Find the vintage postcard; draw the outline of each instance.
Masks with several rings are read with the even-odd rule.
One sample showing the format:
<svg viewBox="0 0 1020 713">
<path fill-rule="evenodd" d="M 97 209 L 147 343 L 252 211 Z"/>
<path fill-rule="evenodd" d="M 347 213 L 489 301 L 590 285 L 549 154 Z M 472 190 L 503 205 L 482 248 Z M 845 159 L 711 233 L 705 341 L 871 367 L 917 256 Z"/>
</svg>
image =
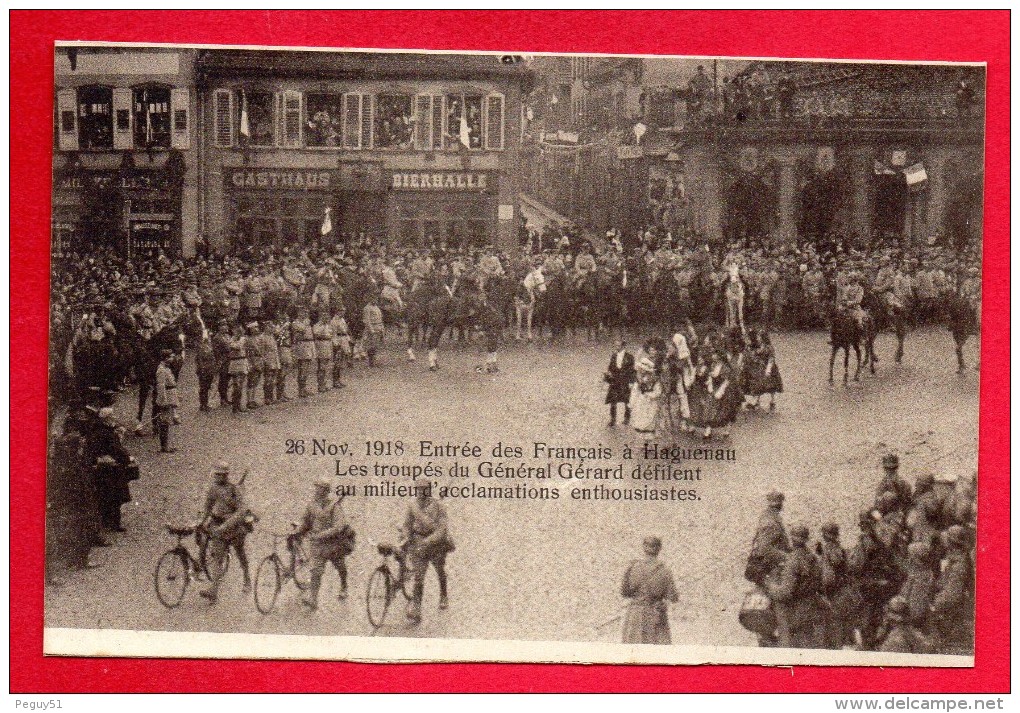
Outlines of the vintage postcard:
<svg viewBox="0 0 1020 713">
<path fill-rule="evenodd" d="M 973 665 L 985 76 L 984 65 L 728 58 L 80 44 L 54 46 L 52 245 L 44 652 L 75 656 L 695 664 L 716 663 L 969 667 Z"/>
</svg>

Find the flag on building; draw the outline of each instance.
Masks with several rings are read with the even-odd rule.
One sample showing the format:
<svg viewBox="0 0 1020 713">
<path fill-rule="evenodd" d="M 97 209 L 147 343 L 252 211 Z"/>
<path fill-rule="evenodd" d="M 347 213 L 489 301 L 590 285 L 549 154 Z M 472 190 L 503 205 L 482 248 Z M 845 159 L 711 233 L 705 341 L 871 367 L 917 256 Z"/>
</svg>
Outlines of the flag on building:
<svg viewBox="0 0 1020 713">
<path fill-rule="evenodd" d="M 246 94 L 242 89 L 240 123 L 239 134 L 247 139 L 250 139 L 250 127 Z"/>
<path fill-rule="evenodd" d="M 460 119 L 459 140 L 466 148 L 470 148 L 470 132 L 466 116 L 464 111 L 462 111 Z"/>
<path fill-rule="evenodd" d="M 916 191 L 922 189 L 927 179 L 927 174 L 923 163 L 917 163 L 908 167 L 903 170 L 908 189 Z"/>
<path fill-rule="evenodd" d="M 321 228 L 321 235 L 325 236 L 332 232 L 333 228 L 331 217 L 331 208 L 326 206 L 323 222 Z"/>
</svg>

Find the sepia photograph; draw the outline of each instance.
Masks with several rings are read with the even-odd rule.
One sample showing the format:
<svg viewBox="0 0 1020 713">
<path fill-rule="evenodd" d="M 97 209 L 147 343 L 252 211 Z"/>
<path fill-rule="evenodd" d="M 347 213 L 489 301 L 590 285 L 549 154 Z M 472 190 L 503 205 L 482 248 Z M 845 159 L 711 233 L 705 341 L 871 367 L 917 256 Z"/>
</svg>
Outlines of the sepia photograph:
<svg viewBox="0 0 1020 713">
<path fill-rule="evenodd" d="M 986 76 L 985 64 L 819 59 L 306 48 L 58 42 L 54 48 L 44 617 L 44 653 L 57 656 L 967 667 L 974 665 Z"/>
</svg>

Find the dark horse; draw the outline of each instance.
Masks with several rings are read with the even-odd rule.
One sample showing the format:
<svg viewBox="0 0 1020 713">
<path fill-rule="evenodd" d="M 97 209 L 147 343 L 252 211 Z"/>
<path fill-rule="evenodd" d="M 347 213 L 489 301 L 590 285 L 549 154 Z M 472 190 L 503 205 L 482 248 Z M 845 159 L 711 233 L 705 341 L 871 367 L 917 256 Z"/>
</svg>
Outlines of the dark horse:
<svg viewBox="0 0 1020 713">
<path fill-rule="evenodd" d="M 467 290 L 451 294 L 445 289 L 427 303 L 425 310 L 426 345 L 429 351 L 429 368 L 432 372 L 438 369 L 438 347 L 444 333 L 451 328 L 467 331 L 474 326 L 479 309 L 483 303 L 482 297 L 477 291 Z"/>
<path fill-rule="evenodd" d="M 866 312 L 863 327 L 859 326 L 852 314 L 840 309 L 834 309 L 832 316 L 831 337 L 830 341 L 831 349 L 829 368 L 829 382 L 833 383 L 833 369 L 837 353 L 841 348 L 844 353 L 844 384 L 848 383 L 849 350 L 853 348 L 856 358 L 856 367 L 854 381 L 858 381 L 862 365 L 862 345 L 864 352 L 864 358 L 873 375 L 875 371 L 874 342 L 875 335 L 874 322 L 870 314 Z"/>
<path fill-rule="evenodd" d="M 954 294 L 947 300 L 947 326 L 954 339 L 958 366 L 958 373 L 962 373 L 965 369 L 965 362 L 963 352 L 963 348 L 970 335 L 980 335 L 980 316 L 974 305 L 966 298 L 958 294 Z M 976 363 L 974 369 L 979 368 Z"/>
<path fill-rule="evenodd" d="M 901 363 L 904 353 L 904 345 L 908 327 L 909 318 L 907 308 L 890 304 L 883 300 L 881 294 L 867 291 L 862 302 L 862 308 L 871 315 L 874 322 L 874 329 L 876 334 L 887 328 L 892 328 L 897 338 L 897 346 L 895 354 L 895 363 Z"/>
</svg>

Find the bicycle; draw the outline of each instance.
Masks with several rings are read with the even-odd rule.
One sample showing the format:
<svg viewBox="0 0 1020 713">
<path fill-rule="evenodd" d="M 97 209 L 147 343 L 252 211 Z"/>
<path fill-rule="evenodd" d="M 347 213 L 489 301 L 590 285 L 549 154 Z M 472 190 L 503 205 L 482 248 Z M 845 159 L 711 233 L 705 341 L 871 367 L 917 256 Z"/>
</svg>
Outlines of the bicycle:
<svg viewBox="0 0 1020 713">
<path fill-rule="evenodd" d="M 288 580 L 293 579 L 298 589 L 303 592 L 310 586 L 311 580 L 310 562 L 304 550 L 301 540 L 292 533 L 297 527 L 292 524 L 292 532 L 285 534 L 273 533 L 273 552 L 261 560 L 256 572 L 254 594 L 256 607 L 261 614 L 269 614 L 275 607 L 277 598 L 282 587 Z M 280 540 L 284 540 L 286 544 L 286 553 L 282 558 L 278 551 Z"/>
<path fill-rule="evenodd" d="M 230 551 L 225 547 L 222 558 L 213 571 L 210 571 L 210 563 L 207 558 L 208 545 L 212 537 L 202 525 L 194 526 L 176 527 L 166 523 L 166 530 L 177 539 L 177 544 L 166 552 L 159 558 L 154 573 L 154 581 L 157 597 L 162 605 L 170 609 L 179 606 L 192 580 L 212 582 L 223 577 L 229 568 L 230 560 Z M 193 534 L 200 553 L 196 559 L 184 543 L 184 538 Z"/>
<path fill-rule="evenodd" d="M 389 607 L 397 592 L 401 592 L 408 602 L 413 601 L 414 571 L 408 562 L 409 557 L 406 542 L 398 546 L 379 544 L 377 548 L 382 557 L 382 562 L 373 572 L 369 580 L 366 593 L 366 605 L 369 621 L 376 630 L 381 627 Z M 395 563 L 396 576 L 395 577 L 389 563 L 391 557 Z"/>
</svg>

